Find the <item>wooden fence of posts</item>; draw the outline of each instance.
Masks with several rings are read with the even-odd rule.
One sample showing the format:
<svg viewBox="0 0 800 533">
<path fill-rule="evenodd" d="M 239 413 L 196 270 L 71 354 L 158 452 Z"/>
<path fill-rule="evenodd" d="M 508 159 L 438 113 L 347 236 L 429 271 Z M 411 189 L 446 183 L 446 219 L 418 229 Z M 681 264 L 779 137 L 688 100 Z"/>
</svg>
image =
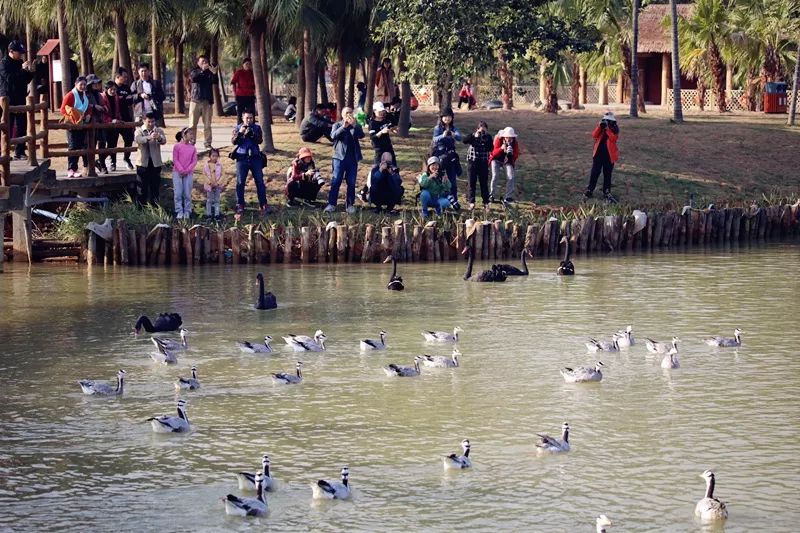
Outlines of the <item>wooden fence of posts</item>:
<svg viewBox="0 0 800 533">
<path fill-rule="evenodd" d="M 339 263 L 369 263 L 381 261 L 391 253 L 400 262 L 447 262 L 461 259 L 468 224 L 480 224 L 475 237 L 476 258 L 483 260 L 519 258 L 524 246 L 536 257 L 557 257 L 564 253 L 563 236 L 568 236 L 568 243 L 575 254 L 648 251 L 659 248 L 677 249 L 715 245 L 747 244 L 753 242 L 798 237 L 800 225 L 798 219 L 800 204 L 747 209 L 737 208 L 693 210 L 683 214 L 672 211 L 664 213 L 650 212 L 644 229 L 636 233 L 634 216 L 613 215 L 566 220 L 551 219 L 526 225 L 500 220 L 459 223 L 452 229 L 441 230 L 435 224 L 407 226 L 402 220 L 390 226 L 377 227 L 371 224 L 288 227 L 260 224 L 222 230 L 198 225 L 190 228 L 161 225 L 154 227 L 129 227 L 124 219 L 113 221 L 113 238 L 108 242 L 89 231 L 83 257 L 90 264 L 154 266 L 234 263 L 238 264 Z"/>
</svg>

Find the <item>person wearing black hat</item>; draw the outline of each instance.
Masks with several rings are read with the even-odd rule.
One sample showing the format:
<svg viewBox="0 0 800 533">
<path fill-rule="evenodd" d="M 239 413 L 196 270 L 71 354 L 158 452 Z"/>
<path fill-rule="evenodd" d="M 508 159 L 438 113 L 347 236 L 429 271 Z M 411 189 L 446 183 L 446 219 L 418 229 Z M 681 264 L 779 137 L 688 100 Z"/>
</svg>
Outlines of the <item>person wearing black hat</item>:
<svg viewBox="0 0 800 533">
<path fill-rule="evenodd" d="M 431 155 L 439 158 L 442 170 L 446 173 L 451 189 L 451 195 L 457 199 L 457 184 L 456 179 L 463 173 L 456 148 L 456 142 L 462 140 L 461 134 L 454 124 L 454 115 L 451 108 L 446 108 L 440 112 L 439 120 L 433 130 L 433 134 Z M 461 209 L 456 201 L 456 209 Z"/>
<path fill-rule="evenodd" d="M 26 53 L 25 47 L 20 41 L 12 41 L 8 47 L 8 54 L 0 62 L 0 96 L 9 97 L 9 105 L 26 105 L 27 86 L 33 78 L 34 66 L 30 61 L 23 61 L 22 55 Z M 14 113 L 11 118 L 12 130 L 11 137 L 20 137 L 26 135 L 27 129 L 27 113 Z M 20 143 L 15 146 L 15 159 L 25 159 L 25 143 Z"/>
</svg>

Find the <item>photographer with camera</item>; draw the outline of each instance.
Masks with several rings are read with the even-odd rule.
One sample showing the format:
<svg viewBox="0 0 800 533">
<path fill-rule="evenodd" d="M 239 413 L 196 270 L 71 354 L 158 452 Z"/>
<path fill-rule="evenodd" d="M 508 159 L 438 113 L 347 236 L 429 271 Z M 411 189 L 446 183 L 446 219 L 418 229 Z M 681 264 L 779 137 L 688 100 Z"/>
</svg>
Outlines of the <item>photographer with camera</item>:
<svg viewBox="0 0 800 533">
<path fill-rule="evenodd" d="M 480 187 L 484 210 L 488 210 L 490 201 L 488 183 L 489 157 L 493 147 L 493 140 L 491 136 L 488 132 L 488 124 L 484 121 L 480 121 L 476 130 L 473 134 L 464 138 L 463 142 L 469 146 L 467 155 L 469 184 L 468 201 L 470 210 L 474 209 L 475 205 L 476 186 L 476 182 L 480 182 Z"/>
<path fill-rule="evenodd" d="M 210 149 L 212 145 L 212 128 L 211 130 L 213 99 L 212 85 L 218 83 L 217 66 L 211 66 L 206 56 L 200 56 L 197 61 L 197 66 L 190 71 L 191 87 L 191 99 L 189 112 L 190 126 L 195 132 L 195 137 L 200 117 L 203 121 L 205 149 Z"/>
<path fill-rule="evenodd" d="M 399 168 L 393 163 L 393 154 L 385 151 L 381 156 L 380 162 L 373 167 L 370 173 L 366 190 L 368 195 L 368 199 L 375 207 L 375 213 L 380 213 L 384 206 L 388 212 L 394 211 L 395 206 L 400 204 L 404 191 L 402 184 L 402 179 L 399 174 Z"/>
<path fill-rule="evenodd" d="M 242 122 L 235 127 L 232 134 L 232 143 L 235 147 L 229 156 L 236 161 L 237 177 L 236 189 L 237 203 L 235 218 L 239 221 L 244 209 L 244 191 L 248 175 L 252 173 L 256 188 L 261 214 L 268 214 L 266 194 L 266 189 L 263 178 L 263 169 L 265 165 L 264 157 L 259 147 L 263 140 L 263 133 L 260 126 L 255 123 L 253 110 L 243 110 Z"/>
<path fill-rule="evenodd" d="M 143 117 L 143 124 L 135 130 L 134 138 L 139 148 L 137 170 L 137 177 L 138 201 L 141 206 L 147 203 L 155 206 L 159 204 L 160 196 L 161 171 L 163 164 L 161 154 L 161 146 L 165 144 L 167 140 L 164 130 L 155 124 L 155 118 L 151 113 Z"/>
<path fill-rule="evenodd" d="M 439 120 L 434 128 L 432 144 L 431 155 L 437 157 L 450 185 L 450 194 L 457 199 L 457 185 L 456 180 L 463 172 L 456 149 L 456 142 L 462 140 L 461 134 L 454 124 L 454 115 L 451 108 L 446 108 L 440 114 Z"/>
<path fill-rule="evenodd" d="M 342 119 L 334 124 L 331 133 L 334 144 L 333 167 L 333 174 L 328 201 L 325 212 L 331 212 L 335 211 L 339 190 L 342 182 L 345 177 L 347 182 L 346 201 L 346 210 L 348 214 L 355 214 L 355 192 L 358 163 L 362 158 L 359 140 L 365 137 L 363 130 L 356 120 L 351 107 L 344 107 L 342 111 Z"/>
<path fill-rule="evenodd" d="M 617 145 L 617 140 L 619 136 L 619 128 L 614 114 L 609 111 L 603 117 L 592 133 L 594 141 L 593 156 L 593 162 L 588 186 L 584 194 L 584 199 L 591 199 L 601 171 L 603 172 L 603 193 L 607 202 L 612 203 L 618 202 L 611 193 L 611 182 L 614 165 L 619 157 Z"/>
<path fill-rule="evenodd" d="M 492 174 L 490 188 L 490 201 L 495 202 L 495 193 L 497 189 L 497 178 L 504 167 L 507 179 L 506 188 L 506 193 L 503 202 L 506 203 L 513 202 L 513 195 L 515 188 L 515 163 L 519 156 L 519 145 L 517 141 L 517 135 L 512 127 L 507 127 L 502 130 L 500 130 L 494 140 L 493 148 L 489 158 L 491 165 Z"/>
<path fill-rule="evenodd" d="M 285 192 L 288 199 L 287 207 L 293 207 L 299 205 L 298 198 L 304 203 L 317 207 L 316 199 L 321 188 L 325 182 L 322 178 L 319 171 L 316 167 L 311 149 L 307 147 L 301 147 L 291 164 L 287 177 L 287 183 Z"/>
<path fill-rule="evenodd" d="M 428 208 L 433 207 L 437 215 L 441 214 L 442 210 L 452 206 L 455 210 L 454 204 L 458 204 L 450 193 L 450 183 L 446 175 L 441 167 L 439 157 L 433 156 L 427 160 L 426 167 L 426 171 L 418 177 L 418 182 L 420 189 L 421 212 L 424 220 L 428 217 Z"/>
<path fill-rule="evenodd" d="M 131 85 L 131 92 L 137 96 L 134 101 L 135 107 L 135 115 L 138 121 L 148 113 L 152 113 L 156 119 L 156 124 L 161 127 L 164 127 L 163 109 L 163 102 L 165 98 L 165 94 L 160 80 L 153 79 L 148 63 L 141 63 L 138 70 L 139 78 Z"/>
<path fill-rule="evenodd" d="M 390 153 L 392 158 L 392 165 L 396 165 L 396 159 L 389 133 L 393 133 L 395 125 L 392 120 L 388 117 L 384 104 L 380 102 L 373 103 L 373 116 L 369 121 L 369 135 L 375 153 L 374 160 L 374 165 L 379 165 L 383 153 Z"/>
<path fill-rule="evenodd" d="M 9 105 L 26 105 L 27 87 L 34 76 L 35 66 L 33 62 L 21 59 L 26 52 L 24 44 L 18 41 L 11 41 L 8 47 L 8 54 L 0 62 L 0 96 L 5 96 L 9 98 Z M 11 126 L 10 137 L 21 137 L 27 135 L 27 113 L 14 113 L 9 117 Z M 26 147 L 25 143 L 20 143 L 15 146 L 14 159 L 27 159 L 25 152 Z"/>
</svg>

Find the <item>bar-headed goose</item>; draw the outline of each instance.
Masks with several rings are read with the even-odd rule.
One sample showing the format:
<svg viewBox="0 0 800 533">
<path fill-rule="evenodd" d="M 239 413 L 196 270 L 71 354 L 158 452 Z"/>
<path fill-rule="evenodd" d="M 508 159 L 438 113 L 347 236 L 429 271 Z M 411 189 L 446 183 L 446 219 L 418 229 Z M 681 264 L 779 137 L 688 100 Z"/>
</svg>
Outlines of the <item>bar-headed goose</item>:
<svg viewBox="0 0 800 533">
<path fill-rule="evenodd" d="M 324 334 L 320 334 L 314 337 L 317 340 L 307 341 L 292 339 L 289 345 L 294 351 L 301 352 L 299 351 L 318 352 L 325 351 L 325 341 L 328 337 Z"/>
<path fill-rule="evenodd" d="M 570 449 L 570 445 L 568 441 L 570 428 L 568 423 L 564 422 L 562 426 L 562 433 L 560 439 L 544 434 L 537 434 L 540 438 L 536 444 L 537 452 L 540 453 L 555 453 L 568 452 Z"/>
<path fill-rule="evenodd" d="M 469 439 L 464 439 L 461 444 L 463 451 L 463 455 L 458 455 L 454 453 L 443 457 L 443 465 L 445 470 L 453 470 L 464 469 L 472 467 L 471 461 L 469 457 L 471 447 Z"/>
<path fill-rule="evenodd" d="M 581 366 L 573 369 L 568 367 L 560 370 L 560 372 L 566 383 L 593 382 L 598 382 L 602 380 L 602 374 L 601 369 L 604 365 L 602 362 L 598 361 L 594 368 Z"/>
<path fill-rule="evenodd" d="M 242 352 L 249 353 L 273 353 L 273 348 L 271 347 L 272 337 L 268 335 L 264 337 L 264 343 L 252 343 L 248 341 L 243 341 L 237 342 L 238 347 Z"/>
<path fill-rule="evenodd" d="M 725 503 L 713 497 L 715 485 L 715 473 L 709 470 L 705 470 L 700 476 L 706 480 L 706 490 L 704 498 L 698 501 L 695 508 L 695 515 L 704 521 L 714 521 L 727 519 L 728 513 Z"/>
<path fill-rule="evenodd" d="M 297 341 L 304 342 L 318 342 L 318 338 L 324 335 L 323 330 L 317 329 L 313 337 L 311 337 L 304 335 L 289 334 L 286 336 L 282 337 L 287 345 L 292 346 L 293 342 Z"/>
<path fill-rule="evenodd" d="M 188 343 L 187 339 L 189 331 L 184 328 L 180 328 L 180 334 L 181 342 L 169 339 L 154 337 L 152 337 L 153 342 L 169 351 L 182 351 L 188 349 Z"/>
<path fill-rule="evenodd" d="M 681 368 L 677 356 L 678 352 L 677 348 L 673 347 L 663 358 L 661 362 L 661 368 L 666 369 L 676 369 Z"/>
<path fill-rule="evenodd" d="M 175 390 L 196 390 L 200 388 L 200 383 L 197 377 L 197 367 L 192 365 L 191 372 L 191 378 L 186 378 L 180 377 L 174 382 Z"/>
<path fill-rule="evenodd" d="M 155 362 L 167 365 L 172 364 L 177 364 L 177 354 L 163 346 L 156 337 L 151 337 L 151 339 L 156 348 L 157 352 L 151 352 L 150 355 L 151 359 Z"/>
<path fill-rule="evenodd" d="M 612 352 L 619 351 L 619 346 L 617 337 L 616 336 L 610 341 L 591 339 L 585 343 L 588 351 L 591 352 L 605 351 Z"/>
<path fill-rule="evenodd" d="M 122 395 L 124 387 L 124 378 L 127 372 L 123 369 L 120 369 L 117 374 L 116 386 L 111 386 L 110 384 L 99 382 L 92 380 L 82 380 L 78 381 L 83 393 L 89 395 L 107 396 L 118 395 Z"/>
<path fill-rule="evenodd" d="M 299 384 L 303 380 L 302 373 L 303 362 L 299 361 L 296 364 L 296 374 L 284 373 L 278 373 L 272 374 L 272 379 L 273 383 L 278 384 Z"/>
<path fill-rule="evenodd" d="M 617 346 L 620 348 L 627 348 L 635 344 L 635 341 L 632 332 L 632 326 L 628 325 L 625 330 L 621 330 L 617 332 L 614 336 L 614 338 L 617 342 Z"/>
<path fill-rule="evenodd" d="M 715 337 L 709 338 L 704 340 L 705 344 L 715 347 L 737 347 L 741 346 L 741 335 L 743 331 L 737 327 L 734 331 L 734 338 L 719 337 Z"/>
<path fill-rule="evenodd" d="M 267 492 L 275 490 L 276 486 L 275 480 L 271 477 L 270 470 L 270 460 L 269 456 L 265 454 L 262 458 L 262 468 L 263 490 Z M 247 472 L 240 472 L 236 474 L 238 482 L 239 489 L 252 491 L 257 489 L 256 477 L 260 474 L 257 472 L 253 473 Z"/>
<path fill-rule="evenodd" d="M 352 492 L 349 483 L 349 470 L 348 466 L 344 466 L 341 471 L 341 482 L 334 482 L 321 479 L 316 482 L 311 484 L 312 491 L 314 499 L 329 499 L 346 500 L 351 498 Z"/>
<path fill-rule="evenodd" d="M 452 334 L 445 331 L 422 331 L 421 333 L 427 342 L 451 342 L 456 343 L 459 339 L 459 333 L 465 331 L 460 327 L 456 326 L 453 331 Z"/>
<path fill-rule="evenodd" d="M 258 517 L 267 515 L 268 508 L 264 493 L 263 485 L 264 477 L 262 473 L 258 473 L 255 477 L 257 496 L 254 498 L 244 498 L 238 497 L 232 494 L 228 494 L 223 500 L 225 505 L 226 514 L 236 516 L 254 516 Z"/>
<path fill-rule="evenodd" d="M 606 528 L 612 525 L 611 520 L 605 515 L 601 515 L 596 518 L 596 533 L 608 533 Z"/>
<path fill-rule="evenodd" d="M 179 400 L 177 403 L 177 410 L 178 416 L 162 415 L 147 419 L 151 424 L 153 431 L 157 433 L 173 433 L 186 432 L 190 430 L 190 424 L 186 412 L 186 400 Z"/>
<path fill-rule="evenodd" d="M 671 343 L 659 342 L 649 338 L 645 338 L 645 344 L 648 351 L 652 353 L 664 354 L 668 353 L 673 348 L 677 348 L 677 344 L 680 339 L 675 336 L 672 339 Z"/>
<path fill-rule="evenodd" d="M 410 367 L 398 365 L 393 363 L 384 368 L 384 372 L 391 377 L 415 377 L 420 375 L 420 362 L 423 358 L 420 356 L 415 356 L 414 361 L 414 366 Z"/>
<path fill-rule="evenodd" d="M 387 335 L 388 335 L 386 331 L 381 330 L 379 333 L 380 340 L 365 339 L 360 341 L 360 348 L 362 351 L 375 350 L 384 350 L 386 347 L 385 339 Z"/>
<path fill-rule="evenodd" d="M 451 357 L 442 356 L 422 355 L 421 363 L 426 367 L 451 368 L 459 367 L 459 357 L 462 353 L 456 348 L 454 348 Z"/>
</svg>

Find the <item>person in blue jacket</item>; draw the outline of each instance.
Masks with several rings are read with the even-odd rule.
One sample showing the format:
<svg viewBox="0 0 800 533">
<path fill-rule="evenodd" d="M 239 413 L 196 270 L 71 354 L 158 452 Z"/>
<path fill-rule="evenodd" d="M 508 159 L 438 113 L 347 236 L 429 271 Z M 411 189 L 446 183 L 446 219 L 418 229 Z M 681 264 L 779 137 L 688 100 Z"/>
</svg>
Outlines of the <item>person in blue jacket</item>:
<svg viewBox="0 0 800 533">
<path fill-rule="evenodd" d="M 334 124 L 331 131 L 331 136 L 333 140 L 333 173 L 328 202 L 324 212 L 335 212 L 340 187 L 343 179 L 347 179 L 346 204 L 346 210 L 349 215 L 355 213 L 356 182 L 358 163 L 362 158 L 359 140 L 365 137 L 364 131 L 355 119 L 352 108 L 346 106 L 342 111 L 342 119 Z"/>
<path fill-rule="evenodd" d="M 439 120 L 434 128 L 431 155 L 439 158 L 441 164 L 441 168 L 445 173 L 450 184 L 450 191 L 453 198 L 457 199 L 457 183 L 456 178 L 462 174 L 462 170 L 456 148 L 456 143 L 462 139 L 461 134 L 454 124 L 454 117 L 452 109 L 446 107 L 440 114 Z"/>
</svg>

